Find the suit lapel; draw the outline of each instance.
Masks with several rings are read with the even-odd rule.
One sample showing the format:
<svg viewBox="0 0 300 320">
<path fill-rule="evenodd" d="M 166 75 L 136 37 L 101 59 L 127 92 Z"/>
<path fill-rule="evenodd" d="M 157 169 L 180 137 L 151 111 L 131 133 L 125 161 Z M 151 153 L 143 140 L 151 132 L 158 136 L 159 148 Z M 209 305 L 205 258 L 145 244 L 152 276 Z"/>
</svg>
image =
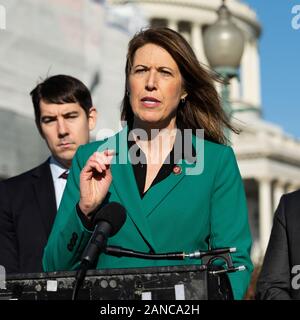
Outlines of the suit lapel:
<svg viewBox="0 0 300 320">
<path fill-rule="evenodd" d="M 37 168 L 33 173 L 33 186 L 37 202 L 39 209 L 39 213 L 41 217 L 46 234 L 48 239 L 57 211 L 54 186 L 49 164 L 48 161 Z"/>
<path fill-rule="evenodd" d="M 133 169 L 128 157 L 127 131 L 127 127 L 114 137 L 108 139 L 106 143 L 100 146 L 98 150 L 100 152 L 106 149 L 114 149 L 117 153 L 113 161 L 111 168 L 113 179 L 113 185 L 123 205 L 126 206 L 126 211 L 149 247 L 155 251 L 155 244 L 153 240 L 149 224 L 146 217 L 145 212 L 134 175 Z"/>
<path fill-rule="evenodd" d="M 155 209 L 168 195 L 185 176 L 189 175 L 198 174 L 202 172 L 204 160 L 204 141 L 194 136 L 190 137 L 193 146 L 196 152 L 196 159 L 191 159 L 191 155 L 187 155 L 182 154 L 180 158 L 176 162 L 175 160 L 176 165 L 174 168 L 172 173 L 165 179 L 164 179 L 150 188 L 146 194 L 143 199 L 143 206 L 145 214 L 147 217 L 152 214 Z M 173 200 L 176 201 L 176 199 Z"/>
<path fill-rule="evenodd" d="M 176 166 L 182 170 L 181 173 L 175 174 L 174 172 L 169 175 L 168 177 L 151 187 L 147 192 L 143 199 L 143 202 L 144 214 L 148 217 L 155 209 L 166 197 L 179 182 L 184 178 L 185 174 L 184 169 L 185 165 L 183 162 L 183 164 Z"/>
<path fill-rule="evenodd" d="M 127 212 L 146 242 L 155 250 L 155 246 L 148 220 L 148 218 L 155 209 L 167 196 L 186 175 L 192 174 L 195 167 L 203 165 L 204 148 L 204 144 L 203 140 L 198 139 L 193 136 L 193 145 L 196 150 L 196 165 L 191 163 L 190 159 L 185 160 L 180 158 L 177 162 L 181 173 L 175 172 L 171 173 L 167 178 L 150 188 L 145 196 L 141 199 L 136 182 L 132 166 L 128 158 L 127 127 L 117 135 L 107 140 L 107 143 L 102 144 L 98 150 L 100 152 L 106 149 L 113 149 L 117 151 L 111 169 L 113 177 L 113 185 L 118 195 L 122 202 L 126 207 Z"/>
<path fill-rule="evenodd" d="M 143 237 L 151 248 L 155 251 L 155 245 L 148 222 L 146 216 L 145 208 L 142 204 L 142 200 L 140 196 L 133 172 L 132 166 L 129 162 L 129 164 L 117 164 L 112 166 L 113 184 L 116 191 L 122 202 L 122 203 L 126 204 L 126 209 L 130 217 Z"/>
</svg>

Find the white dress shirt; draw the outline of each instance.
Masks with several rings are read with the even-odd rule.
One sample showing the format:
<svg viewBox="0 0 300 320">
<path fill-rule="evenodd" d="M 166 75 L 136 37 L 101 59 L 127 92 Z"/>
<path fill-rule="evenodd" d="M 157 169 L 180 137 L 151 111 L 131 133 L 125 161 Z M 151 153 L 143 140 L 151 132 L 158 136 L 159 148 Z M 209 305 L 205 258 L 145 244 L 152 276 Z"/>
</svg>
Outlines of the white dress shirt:
<svg viewBox="0 0 300 320">
<path fill-rule="evenodd" d="M 69 169 L 64 167 L 52 156 L 51 156 L 49 161 L 50 165 L 50 168 L 54 184 L 57 209 L 58 209 L 60 204 L 67 180 L 62 178 L 58 178 L 66 171 L 69 172 Z"/>
</svg>

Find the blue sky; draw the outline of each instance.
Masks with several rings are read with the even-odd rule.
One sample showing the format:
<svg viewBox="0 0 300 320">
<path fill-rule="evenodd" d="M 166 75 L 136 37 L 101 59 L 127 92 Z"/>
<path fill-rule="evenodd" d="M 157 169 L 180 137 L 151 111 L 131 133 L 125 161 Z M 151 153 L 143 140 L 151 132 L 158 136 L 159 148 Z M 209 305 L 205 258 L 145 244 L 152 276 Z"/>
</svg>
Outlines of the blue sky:
<svg viewBox="0 0 300 320">
<path fill-rule="evenodd" d="M 243 0 L 247 4 L 255 10 L 261 23 L 263 30 L 260 41 L 261 71 L 262 95 L 263 117 L 267 120 L 278 124 L 288 133 L 295 137 L 300 138 L 300 28 L 296 31 L 292 26 L 292 19 L 298 15 L 292 13 L 292 8 L 297 5 L 300 5 L 300 0 Z M 300 11 L 298 11 L 299 17 L 299 28 L 300 26 Z"/>
</svg>

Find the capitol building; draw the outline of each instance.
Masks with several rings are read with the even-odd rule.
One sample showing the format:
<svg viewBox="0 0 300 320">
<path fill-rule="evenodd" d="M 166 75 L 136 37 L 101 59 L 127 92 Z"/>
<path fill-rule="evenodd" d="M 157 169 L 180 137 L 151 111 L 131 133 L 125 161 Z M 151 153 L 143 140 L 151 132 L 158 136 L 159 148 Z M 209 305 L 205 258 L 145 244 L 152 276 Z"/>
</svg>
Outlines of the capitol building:
<svg viewBox="0 0 300 320">
<path fill-rule="evenodd" d="M 82 80 L 91 90 L 94 102 L 99 112 L 99 119 L 97 127 L 93 134 L 94 138 L 100 138 L 119 129 L 120 104 L 124 88 L 124 74 L 125 58 L 128 41 L 135 32 L 146 26 L 167 26 L 179 32 L 189 41 L 201 63 L 208 65 L 203 44 L 203 31 L 217 19 L 217 11 L 221 4 L 221 0 L 86 0 L 23 0 L 3 0 L 2 4 L 6 10 L 6 30 L 0 30 L 1 43 L 0 48 L 0 143 L 0 178 L 4 179 L 31 168 L 47 158 L 48 152 L 34 125 L 32 108 L 29 93 L 39 80 L 58 73 L 70 74 Z M 261 96 L 259 41 L 263 29 L 254 10 L 247 5 L 247 1 L 227 0 L 226 4 L 231 12 L 235 23 L 244 32 L 245 46 L 241 62 L 239 79 L 233 78 L 230 83 L 230 103 L 233 109 L 232 122 L 242 130 L 241 134 L 232 137 L 232 146 L 236 155 L 246 191 L 253 242 L 252 256 L 255 262 L 260 263 L 265 251 L 271 231 L 273 215 L 282 194 L 300 188 L 300 142 L 286 133 L 279 127 L 263 119 L 263 106 Z"/>
</svg>

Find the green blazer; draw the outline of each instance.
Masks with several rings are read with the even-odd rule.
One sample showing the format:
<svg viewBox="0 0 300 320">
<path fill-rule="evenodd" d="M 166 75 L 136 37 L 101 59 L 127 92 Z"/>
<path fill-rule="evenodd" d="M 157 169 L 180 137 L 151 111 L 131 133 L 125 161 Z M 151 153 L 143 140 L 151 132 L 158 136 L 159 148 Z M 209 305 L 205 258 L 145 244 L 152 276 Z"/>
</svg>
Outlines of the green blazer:
<svg viewBox="0 0 300 320">
<path fill-rule="evenodd" d="M 127 215 L 126 222 L 118 233 L 109 239 L 108 245 L 116 245 L 139 251 L 148 252 L 151 246 L 157 253 L 177 251 L 191 252 L 197 250 L 207 250 L 209 244 L 211 248 L 236 247 L 238 251 L 232 255 L 235 266 L 245 265 L 247 270 L 229 274 L 235 298 L 240 300 L 247 289 L 253 267 L 250 258 L 251 238 L 249 228 L 246 202 L 243 184 L 233 151 L 230 147 L 210 142 L 193 136 L 193 142 L 197 155 L 196 166 L 183 159 L 180 165 L 183 170 L 179 173 L 173 173 L 166 178 L 149 189 L 145 196 L 141 199 L 135 179 L 132 166 L 128 161 L 127 127 L 114 136 L 99 142 L 94 142 L 80 147 L 74 158 L 61 204 L 54 225 L 44 252 L 43 265 L 45 271 L 72 270 L 78 267 L 81 254 L 86 246 L 91 234 L 83 225 L 76 211 L 76 205 L 79 200 L 79 175 L 86 162 L 93 152 L 114 148 L 117 153 L 111 166 L 113 179 L 105 202 L 118 202 L 125 207 Z M 121 258 L 101 254 L 98 260 L 97 268 L 129 268 L 172 265 L 195 264 L 196 260 L 180 261 L 165 261 L 145 260 L 125 257 Z"/>
</svg>

